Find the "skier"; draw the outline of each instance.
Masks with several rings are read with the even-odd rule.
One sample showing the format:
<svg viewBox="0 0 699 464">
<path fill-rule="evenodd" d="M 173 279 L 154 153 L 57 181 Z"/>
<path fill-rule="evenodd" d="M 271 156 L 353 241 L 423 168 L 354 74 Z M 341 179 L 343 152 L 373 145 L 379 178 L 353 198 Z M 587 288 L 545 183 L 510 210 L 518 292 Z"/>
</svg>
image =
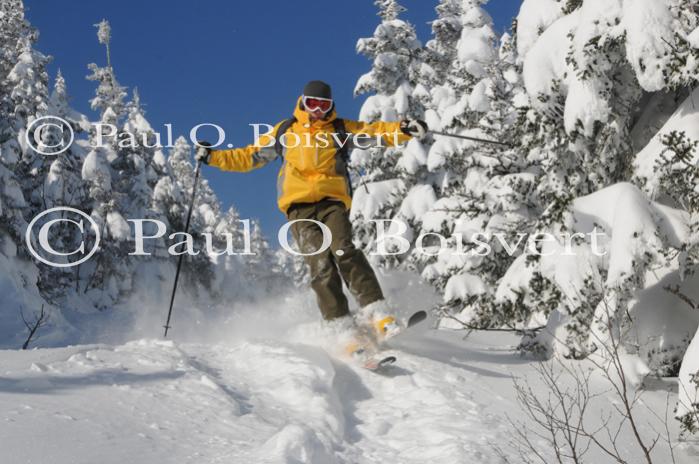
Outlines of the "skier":
<svg viewBox="0 0 699 464">
<path fill-rule="evenodd" d="M 197 150 L 197 161 L 229 171 L 246 172 L 263 166 L 279 157 L 283 160 L 277 182 L 278 206 L 290 221 L 301 220 L 292 224 L 291 232 L 302 254 L 313 253 L 322 248 L 323 234 L 319 226 L 311 220 L 323 223 L 331 231 L 331 244 L 324 252 L 303 257 L 310 271 L 311 281 L 323 319 L 336 323 L 340 331 L 354 334 L 343 343 L 348 354 L 357 355 L 365 350 L 367 342 L 359 333 L 373 332 L 372 337 L 376 342 L 396 334 L 401 329 L 386 302 L 381 288 L 373 270 L 362 251 L 354 247 L 349 216 L 352 192 L 347 170 L 348 154 L 356 134 L 357 144 L 364 148 L 371 146 L 392 146 L 406 142 L 412 137 L 423 138 L 427 131 L 427 124 L 421 120 L 407 119 L 400 122 L 383 122 L 365 123 L 338 118 L 329 85 L 321 81 L 311 81 L 305 85 L 302 96 L 298 98 L 292 118 L 280 122 L 268 133 L 259 137 L 256 143 L 242 148 L 214 150 L 205 141 L 198 144 L 207 146 L 206 150 Z M 342 291 L 343 280 L 361 307 L 353 319 L 350 313 L 347 299 Z"/>
</svg>

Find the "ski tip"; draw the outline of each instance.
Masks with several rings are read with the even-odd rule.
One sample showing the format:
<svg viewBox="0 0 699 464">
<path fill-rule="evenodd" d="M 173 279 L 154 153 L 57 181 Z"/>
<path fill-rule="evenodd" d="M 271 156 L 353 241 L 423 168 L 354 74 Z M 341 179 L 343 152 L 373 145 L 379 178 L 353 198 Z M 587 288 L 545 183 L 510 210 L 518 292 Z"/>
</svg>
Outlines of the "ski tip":
<svg viewBox="0 0 699 464">
<path fill-rule="evenodd" d="M 407 322 L 407 327 L 411 327 L 412 326 L 422 322 L 427 318 L 427 312 L 423 310 L 421 310 L 412 314 L 409 318 Z"/>
<path fill-rule="evenodd" d="M 374 371 L 381 369 L 386 367 L 396 362 L 397 358 L 394 356 L 389 356 L 379 359 L 375 359 L 371 360 L 364 364 L 363 368 Z"/>
</svg>

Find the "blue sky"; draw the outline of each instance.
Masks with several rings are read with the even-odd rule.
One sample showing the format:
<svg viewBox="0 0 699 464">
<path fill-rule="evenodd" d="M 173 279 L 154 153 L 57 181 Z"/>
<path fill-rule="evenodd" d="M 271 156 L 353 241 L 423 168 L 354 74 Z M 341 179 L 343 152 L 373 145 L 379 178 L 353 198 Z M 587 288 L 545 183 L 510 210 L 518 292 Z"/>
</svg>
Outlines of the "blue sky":
<svg viewBox="0 0 699 464">
<path fill-rule="evenodd" d="M 59 67 L 67 81 L 73 107 L 95 119 L 87 101 L 94 95 L 95 83 L 85 79 L 88 63 L 105 64 L 104 48 L 97 42 L 95 24 L 105 17 L 112 25 L 112 63 L 119 81 L 130 89 L 138 88 L 148 118 L 155 130 L 165 133 L 164 123 L 171 123 L 176 136 L 203 122 L 216 123 L 225 129 L 228 142 L 241 146 L 252 142 L 251 123 L 274 123 L 289 116 L 305 82 L 318 78 L 331 83 L 340 116 L 355 119 L 365 97 L 353 98 L 352 92 L 357 79 L 371 67 L 369 61 L 355 52 L 357 38 L 371 36 L 379 20 L 372 0 L 233 1 L 221 0 L 184 1 L 180 0 L 99 0 L 63 2 L 43 0 L 25 0 L 27 18 L 40 31 L 39 50 L 54 57 L 49 69 L 52 79 Z M 227 173 L 206 167 L 204 173 L 225 207 L 234 204 L 244 218 L 259 218 L 267 237 L 276 242 L 276 232 L 285 219 L 276 206 L 275 178 L 279 164 L 275 163 L 249 174 Z M 419 38 L 424 42 L 430 38 L 430 21 L 434 19 L 437 0 L 401 0 L 401 4 L 409 10 L 402 17 L 415 25 Z M 486 8 L 493 18 L 498 33 L 506 32 L 522 0 L 491 0 Z"/>
</svg>

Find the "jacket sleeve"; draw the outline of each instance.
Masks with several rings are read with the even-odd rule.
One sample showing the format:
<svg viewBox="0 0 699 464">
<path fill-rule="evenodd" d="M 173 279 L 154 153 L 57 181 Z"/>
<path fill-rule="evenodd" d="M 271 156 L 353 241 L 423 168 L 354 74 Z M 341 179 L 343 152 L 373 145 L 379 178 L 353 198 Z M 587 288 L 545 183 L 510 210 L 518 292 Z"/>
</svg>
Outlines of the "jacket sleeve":
<svg viewBox="0 0 699 464">
<path fill-rule="evenodd" d="M 255 143 L 241 148 L 225 149 L 218 150 L 213 149 L 210 153 L 209 165 L 216 167 L 226 171 L 247 172 L 262 167 L 277 158 L 277 154 L 274 147 L 275 135 L 280 123 L 269 132 L 260 136 Z"/>
<path fill-rule="evenodd" d="M 370 137 L 375 138 L 380 135 L 386 145 L 391 146 L 400 145 L 410 140 L 413 137 L 401 131 L 399 122 L 387 122 L 379 121 L 371 123 L 367 123 L 358 121 L 345 120 L 345 125 L 346 131 L 355 134 L 365 134 Z"/>
</svg>

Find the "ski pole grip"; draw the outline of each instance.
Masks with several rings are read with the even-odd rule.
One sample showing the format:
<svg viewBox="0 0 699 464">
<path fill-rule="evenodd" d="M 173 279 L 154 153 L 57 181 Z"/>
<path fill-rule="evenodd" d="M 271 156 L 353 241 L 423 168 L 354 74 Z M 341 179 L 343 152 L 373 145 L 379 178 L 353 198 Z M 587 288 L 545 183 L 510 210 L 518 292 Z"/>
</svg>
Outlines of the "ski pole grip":
<svg viewBox="0 0 699 464">
<path fill-rule="evenodd" d="M 209 142 L 203 141 L 197 141 L 197 147 L 195 155 L 196 160 L 205 163 L 203 164 L 208 164 L 210 155 L 210 147 L 212 146 Z"/>
</svg>

